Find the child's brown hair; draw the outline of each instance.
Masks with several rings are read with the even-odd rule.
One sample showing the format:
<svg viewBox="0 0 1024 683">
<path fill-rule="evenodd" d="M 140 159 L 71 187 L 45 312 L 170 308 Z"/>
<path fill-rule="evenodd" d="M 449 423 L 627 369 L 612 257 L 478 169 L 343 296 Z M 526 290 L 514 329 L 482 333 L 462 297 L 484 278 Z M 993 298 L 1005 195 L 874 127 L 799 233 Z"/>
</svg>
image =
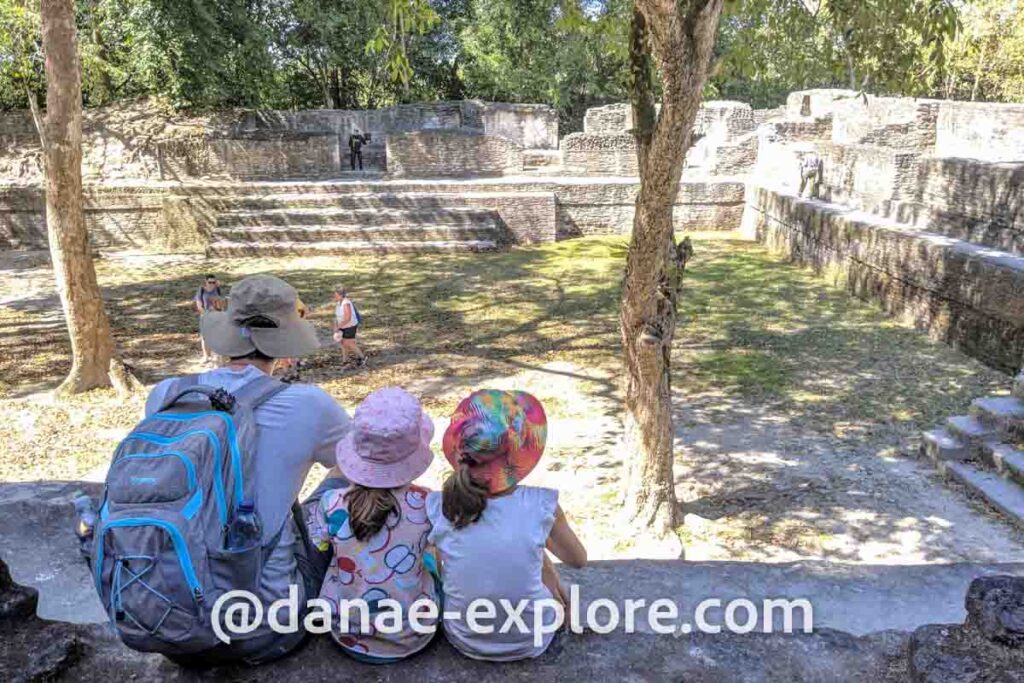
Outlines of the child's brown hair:
<svg viewBox="0 0 1024 683">
<path fill-rule="evenodd" d="M 488 496 L 488 488 L 471 477 L 469 465 L 463 464 L 444 481 L 442 489 L 442 513 L 456 529 L 460 529 L 478 520 L 486 508 Z"/>
<path fill-rule="evenodd" d="M 344 495 L 349 514 L 349 523 L 355 537 L 358 541 L 365 542 L 369 540 L 381 530 L 391 515 L 400 515 L 399 503 L 390 489 L 372 488 L 353 483 L 353 488 Z"/>
</svg>

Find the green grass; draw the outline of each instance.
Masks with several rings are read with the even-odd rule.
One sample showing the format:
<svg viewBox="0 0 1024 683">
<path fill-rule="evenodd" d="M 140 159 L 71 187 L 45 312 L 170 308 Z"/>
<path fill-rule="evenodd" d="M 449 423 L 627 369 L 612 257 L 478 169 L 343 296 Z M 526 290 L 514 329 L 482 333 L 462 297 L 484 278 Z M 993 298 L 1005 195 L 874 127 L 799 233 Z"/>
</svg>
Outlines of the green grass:
<svg viewBox="0 0 1024 683">
<path fill-rule="evenodd" d="M 469 378 L 529 368 L 557 360 L 616 372 L 619 366 L 618 301 L 626 248 L 623 237 L 580 239 L 489 254 L 186 261 L 126 268 L 122 261 L 99 261 L 98 270 L 120 349 L 148 382 L 180 370 L 182 359 L 197 354 L 196 318 L 189 302 L 204 272 L 215 272 L 228 284 L 252 273 L 271 273 L 290 281 L 313 309 L 312 320 L 326 331 L 332 315 L 331 291 L 336 284 L 348 285 L 366 320 L 361 340 L 372 355 L 370 367 L 355 380 L 341 373 L 339 353 L 330 348 L 311 359 L 312 377 L 350 405 L 377 387 L 432 377 Z M 925 425 L 963 408 L 971 397 L 1005 386 L 1008 379 L 898 323 L 805 270 L 785 263 L 758 245 L 713 234 L 695 234 L 696 256 L 688 267 L 681 304 L 674 364 L 674 386 L 684 397 L 709 394 L 771 404 L 791 419 L 828 430 L 862 434 L 886 425 Z M 42 323 L 42 309 L 0 307 L 0 371 L 10 395 L 57 384 L 68 368 L 69 348 L 62 327 Z"/>
</svg>

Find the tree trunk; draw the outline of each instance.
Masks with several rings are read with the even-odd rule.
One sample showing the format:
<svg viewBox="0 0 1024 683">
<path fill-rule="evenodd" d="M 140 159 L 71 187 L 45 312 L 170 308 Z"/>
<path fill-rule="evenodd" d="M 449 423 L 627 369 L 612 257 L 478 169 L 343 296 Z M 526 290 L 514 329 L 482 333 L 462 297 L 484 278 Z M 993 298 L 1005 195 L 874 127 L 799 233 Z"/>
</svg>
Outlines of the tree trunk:
<svg viewBox="0 0 1024 683">
<path fill-rule="evenodd" d="M 688 239 L 676 245 L 673 232 L 673 207 L 710 65 L 722 0 L 687 0 L 678 4 L 673 0 L 635 0 L 630 48 L 633 80 L 632 101 L 637 142 L 640 185 L 626 267 L 620 321 L 624 355 L 625 418 L 624 423 L 625 503 L 635 522 L 664 535 L 678 524 L 679 512 L 674 490 L 673 461 L 674 435 L 671 396 L 670 357 L 676 322 L 676 307 L 690 245 Z M 660 115 L 654 113 L 651 57 L 661 76 L 663 94 Z"/>
<path fill-rule="evenodd" d="M 42 37 L 47 83 L 47 108 L 42 139 L 46 180 L 46 210 L 49 244 L 55 280 L 67 323 L 72 347 L 73 363 L 70 374 L 57 389 L 58 393 L 71 394 L 112 385 L 125 392 L 139 387 L 138 383 L 116 357 L 112 337 L 97 281 L 84 220 L 81 167 L 81 84 L 77 51 L 73 0 L 42 0 L 40 8 L 42 23 Z"/>
<path fill-rule="evenodd" d="M 337 66 L 329 68 L 329 83 L 328 87 L 329 91 L 330 108 L 335 109 L 342 109 L 341 94 L 341 87 L 339 75 L 339 70 Z"/>
<path fill-rule="evenodd" d="M 987 37 L 982 44 L 974 75 L 973 83 L 971 90 L 970 101 L 976 101 L 979 88 L 984 69 L 986 65 L 988 42 Z"/>
</svg>

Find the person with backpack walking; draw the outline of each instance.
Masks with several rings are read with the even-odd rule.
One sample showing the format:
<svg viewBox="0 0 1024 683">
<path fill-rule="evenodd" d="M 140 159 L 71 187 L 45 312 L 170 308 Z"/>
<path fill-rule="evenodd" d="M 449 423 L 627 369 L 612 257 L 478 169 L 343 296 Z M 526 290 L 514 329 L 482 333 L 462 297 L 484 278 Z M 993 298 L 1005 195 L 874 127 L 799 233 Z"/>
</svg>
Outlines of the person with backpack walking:
<svg viewBox="0 0 1024 683">
<path fill-rule="evenodd" d="M 328 393 L 310 384 L 283 384 L 271 376 L 279 359 L 306 356 L 321 347 L 313 326 L 298 315 L 296 290 L 278 278 L 259 274 L 242 280 L 234 287 L 226 311 L 206 311 L 200 329 L 209 348 L 228 359 L 224 366 L 196 375 L 162 380 L 149 395 L 143 421 L 124 439 L 116 451 L 108 473 L 90 558 L 98 593 L 121 640 L 135 650 L 161 653 L 184 666 L 201 667 L 238 662 L 260 664 L 284 656 L 298 647 L 307 636 L 301 626 L 293 632 L 277 633 L 264 620 L 250 633 L 233 635 L 229 645 L 218 638 L 211 611 L 221 596 L 232 590 L 248 590 L 266 611 L 272 603 L 297 589 L 300 607 L 318 594 L 326 566 L 318 567 L 319 556 L 309 544 L 304 520 L 296 519 L 296 499 L 313 463 L 333 467 L 336 447 L 349 430 L 350 416 Z"/>
<path fill-rule="evenodd" d="M 341 344 L 343 359 L 343 363 L 348 363 L 350 355 L 354 357 L 356 366 L 362 366 L 366 361 L 365 355 L 359 347 L 356 341 L 357 330 L 362 322 L 362 317 L 353 301 L 348 296 L 347 290 L 343 285 L 335 288 L 334 296 L 336 304 L 335 313 L 335 326 L 334 339 Z"/>
</svg>

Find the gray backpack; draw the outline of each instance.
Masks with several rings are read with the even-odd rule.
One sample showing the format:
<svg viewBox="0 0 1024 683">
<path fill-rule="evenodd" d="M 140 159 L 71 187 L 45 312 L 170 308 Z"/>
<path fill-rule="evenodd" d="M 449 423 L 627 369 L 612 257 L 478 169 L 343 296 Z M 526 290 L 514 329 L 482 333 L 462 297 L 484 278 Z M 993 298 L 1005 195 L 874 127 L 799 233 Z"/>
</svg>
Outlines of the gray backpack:
<svg viewBox="0 0 1024 683">
<path fill-rule="evenodd" d="M 211 608 L 221 594 L 231 590 L 257 591 L 264 559 L 277 544 L 280 532 L 268 543 L 230 551 L 225 548 L 225 533 L 243 501 L 254 502 L 253 458 L 256 442 L 255 408 L 288 386 L 267 376 L 256 379 L 231 395 L 222 389 L 199 385 L 197 376 L 188 376 L 171 385 L 161 409 L 138 424 L 118 446 L 110 466 L 92 550 L 92 566 L 97 592 L 121 640 L 131 649 L 174 655 L 199 653 L 219 644 L 211 623 Z"/>
</svg>

